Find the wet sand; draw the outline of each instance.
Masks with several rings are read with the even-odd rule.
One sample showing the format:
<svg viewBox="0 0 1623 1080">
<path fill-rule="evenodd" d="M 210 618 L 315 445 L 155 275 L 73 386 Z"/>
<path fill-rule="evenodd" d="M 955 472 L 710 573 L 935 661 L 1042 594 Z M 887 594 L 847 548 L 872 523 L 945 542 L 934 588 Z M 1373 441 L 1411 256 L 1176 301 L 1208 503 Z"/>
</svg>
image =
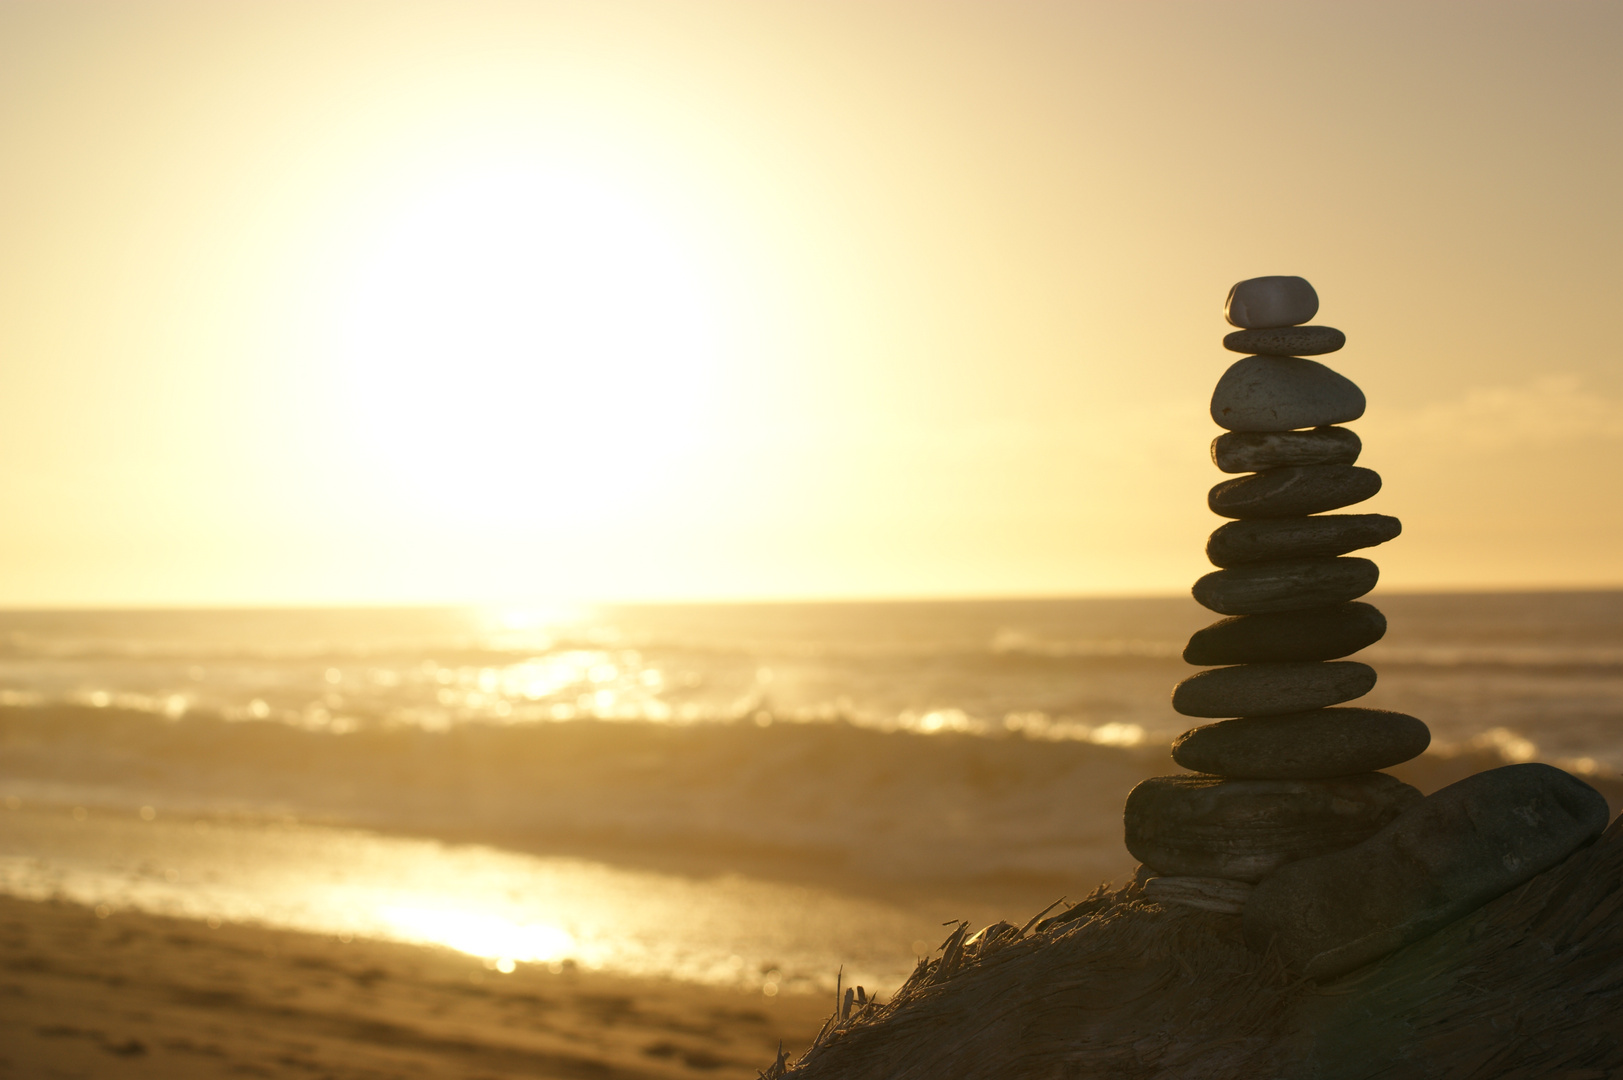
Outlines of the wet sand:
<svg viewBox="0 0 1623 1080">
<path fill-rule="evenodd" d="M 144 1077 L 519 1078 L 749 1077 L 772 1061 L 778 1042 L 798 1055 L 832 1010 L 832 999 L 787 993 L 772 997 L 668 981 L 640 980 L 521 964 L 511 975 L 488 970 L 482 960 L 443 949 L 320 936 L 242 925 L 223 926 L 121 911 L 102 917 L 78 905 L 0 898 L 0 1077 Z"/>
</svg>

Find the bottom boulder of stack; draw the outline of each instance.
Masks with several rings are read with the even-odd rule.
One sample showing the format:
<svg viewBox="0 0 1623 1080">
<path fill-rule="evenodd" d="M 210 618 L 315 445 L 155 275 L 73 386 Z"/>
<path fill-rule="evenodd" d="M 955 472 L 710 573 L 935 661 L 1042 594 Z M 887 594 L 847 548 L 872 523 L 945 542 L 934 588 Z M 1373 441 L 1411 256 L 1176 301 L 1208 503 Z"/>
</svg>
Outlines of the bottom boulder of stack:
<svg viewBox="0 0 1623 1080">
<path fill-rule="evenodd" d="M 1248 897 L 1244 913 L 1244 935 L 1254 950 L 1272 948 L 1293 969 L 1313 977 L 1336 976 L 1375 960 L 1453 920 L 1554 865 L 1605 828 L 1609 806 L 1599 792 L 1561 770 L 1541 763 L 1524 763 L 1478 773 L 1432 794 L 1367 840 L 1348 849 L 1291 863 L 1270 877 Z"/>
<path fill-rule="evenodd" d="M 801 1080 L 1114 1078 L 1199 1077 L 1203 1080 L 1422 1080 L 1458 1078 L 1603 1080 L 1623 1073 L 1623 821 L 1619 818 L 1600 838 L 1529 881 L 1378 961 L 1334 979 L 1317 981 L 1292 974 L 1277 954 L 1247 949 L 1238 916 L 1154 901 L 1137 882 L 1114 892 L 1103 891 L 1027 933 L 1012 932 L 924 963 L 892 999 L 833 1017 L 798 1065 L 773 1064 L 763 1075 Z"/>
<path fill-rule="evenodd" d="M 1406 810 L 1422 801 L 1421 792 L 1385 773 L 1366 773 L 1313 780 L 1243 780 L 1201 775 L 1174 775 L 1147 779 L 1131 790 L 1124 809 L 1125 842 L 1129 853 L 1162 874 L 1257 882 L 1287 863 L 1348 848 L 1371 837 Z"/>
</svg>

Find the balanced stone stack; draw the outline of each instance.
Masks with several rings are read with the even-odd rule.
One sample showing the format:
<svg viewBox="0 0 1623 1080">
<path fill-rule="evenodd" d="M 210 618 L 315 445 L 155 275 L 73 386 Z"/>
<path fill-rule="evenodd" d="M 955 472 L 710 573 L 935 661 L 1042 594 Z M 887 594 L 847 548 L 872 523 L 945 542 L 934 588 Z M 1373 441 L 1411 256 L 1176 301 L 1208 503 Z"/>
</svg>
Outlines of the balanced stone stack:
<svg viewBox="0 0 1623 1080">
<path fill-rule="evenodd" d="M 1382 638 L 1387 624 L 1377 608 L 1358 601 L 1378 580 L 1374 562 L 1347 554 L 1397 537 L 1399 521 L 1381 514 L 1329 513 L 1366 500 L 1380 491 L 1380 476 L 1356 464 L 1362 442 L 1345 424 L 1364 414 L 1365 396 L 1353 382 L 1310 357 L 1335 352 L 1346 343 L 1341 330 L 1308 324 L 1320 306 L 1313 286 L 1298 276 L 1243 280 L 1231 290 L 1225 314 L 1238 329 L 1223 339 L 1227 350 L 1248 354 L 1223 373 L 1212 398 L 1211 417 L 1227 431 L 1212 443 L 1212 458 L 1223 472 L 1249 474 L 1217 484 L 1207 499 L 1213 512 L 1233 520 L 1211 534 L 1206 553 L 1217 569 L 1194 584 L 1196 601 L 1226 617 L 1194 634 L 1183 655 L 1191 665 L 1220 665 L 1182 681 L 1173 692 L 1173 708 L 1187 716 L 1220 720 L 1183 734 L 1173 745 L 1174 761 L 1198 774 L 1152 778 L 1133 790 L 1126 808 L 1127 846 L 1155 874 L 1146 891 L 1165 900 L 1238 913 L 1257 881 L 1290 862 L 1350 847 L 1373 835 L 1422 798 L 1417 790 L 1379 771 L 1425 751 L 1431 737 L 1425 724 L 1411 715 L 1365 708 L 1336 708 L 1372 690 L 1377 674 L 1366 664 L 1342 659 Z"/>
<path fill-rule="evenodd" d="M 1334 328 L 1306 325 L 1319 310 L 1314 288 L 1297 276 L 1240 281 L 1228 295 L 1226 348 L 1246 354 L 1220 378 L 1212 400 L 1211 417 L 1228 431 L 1213 442 L 1213 459 L 1223 472 L 1248 474 L 1213 487 L 1208 505 L 1230 521 L 1211 534 L 1206 553 L 1219 569 L 1195 583 L 1196 600 L 1227 617 L 1193 634 L 1183 656 L 1190 664 L 1216 665 L 1181 682 L 1173 692 L 1173 708 L 1186 715 L 1219 720 L 1184 733 L 1173 745 L 1173 759 L 1194 774 L 1151 778 L 1130 793 L 1125 812 L 1127 849 L 1142 861 L 1145 893 L 1163 902 L 1238 914 L 1248 946 L 1272 950 L 1291 968 L 1314 978 L 1335 977 L 1416 940 L 1557 864 L 1604 830 L 1609 813 L 1605 798 L 1575 777 L 1543 763 L 1516 764 L 1479 773 L 1427 796 L 1381 771 L 1421 754 L 1430 741 L 1426 724 L 1403 713 L 1343 706 L 1375 686 L 1375 670 L 1344 658 L 1379 640 L 1386 630 L 1382 613 L 1359 600 L 1378 580 L 1374 562 L 1347 554 L 1398 536 L 1399 521 L 1380 514 L 1329 514 L 1372 497 L 1382 483 L 1376 472 L 1357 466 L 1361 440 L 1342 425 L 1362 416 L 1366 402 L 1357 385 L 1310 357 L 1337 351 L 1346 339 Z"/>
</svg>

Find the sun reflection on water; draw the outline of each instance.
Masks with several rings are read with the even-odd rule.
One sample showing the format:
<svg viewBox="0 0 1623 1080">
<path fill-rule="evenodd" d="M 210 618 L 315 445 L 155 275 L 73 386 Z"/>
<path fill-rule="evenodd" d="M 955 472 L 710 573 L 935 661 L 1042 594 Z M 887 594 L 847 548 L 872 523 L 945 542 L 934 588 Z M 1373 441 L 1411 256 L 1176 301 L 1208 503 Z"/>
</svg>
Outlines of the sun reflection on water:
<svg viewBox="0 0 1623 1080">
<path fill-rule="evenodd" d="M 56 806 L 8 801 L 0 838 L 0 892 L 32 899 L 60 898 L 114 912 L 131 909 L 210 922 L 249 922 L 315 933 L 443 946 L 484 960 L 493 971 L 511 971 L 519 964 L 543 964 L 723 985 L 761 994 L 831 989 L 839 968 L 871 987 L 896 987 L 914 962 L 909 946 L 920 930 L 916 915 L 885 904 L 830 892 L 727 875 L 702 879 L 624 868 L 573 858 L 531 856 L 475 844 L 452 844 L 289 822 L 173 815 L 166 811 Z"/>
<path fill-rule="evenodd" d="M 377 909 L 381 918 L 395 930 L 399 939 L 418 943 L 442 945 L 470 955 L 493 960 L 511 970 L 514 962 L 549 963 L 575 958 L 580 952 L 580 945 L 573 936 L 558 927 L 539 923 L 520 924 L 510 920 L 463 910 L 386 906 Z"/>
</svg>

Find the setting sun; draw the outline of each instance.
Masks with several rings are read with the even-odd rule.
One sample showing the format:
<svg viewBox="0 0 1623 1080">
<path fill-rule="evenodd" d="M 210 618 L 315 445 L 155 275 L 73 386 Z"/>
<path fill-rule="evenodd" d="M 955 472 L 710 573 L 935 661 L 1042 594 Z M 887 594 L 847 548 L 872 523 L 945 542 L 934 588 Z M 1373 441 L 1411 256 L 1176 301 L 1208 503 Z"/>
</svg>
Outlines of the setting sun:
<svg viewBox="0 0 1623 1080">
<path fill-rule="evenodd" d="M 446 170 L 378 211 L 338 285 L 340 371 L 364 446 L 411 498 L 430 501 L 479 518 L 549 519 L 644 494 L 666 464 L 689 444 L 713 393 L 717 297 L 697 254 L 683 248 L 677 230 L 614 180 L 541 160 Z"/>
</svg>

